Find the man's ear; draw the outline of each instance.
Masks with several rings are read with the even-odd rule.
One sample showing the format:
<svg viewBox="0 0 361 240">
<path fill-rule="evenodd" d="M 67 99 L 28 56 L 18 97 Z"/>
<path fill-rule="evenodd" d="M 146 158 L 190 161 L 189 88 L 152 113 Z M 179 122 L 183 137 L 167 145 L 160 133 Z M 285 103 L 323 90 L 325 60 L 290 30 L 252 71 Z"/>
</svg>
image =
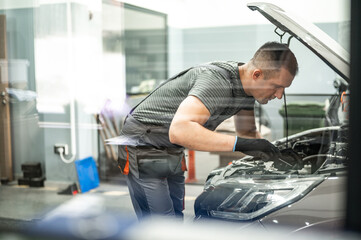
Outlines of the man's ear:
<svg viewBox="0 0 361 240">
<path fill-rule="evenodd" d="M 252 74 L 253 81 L 254 80 L 255 80 L 261 77 L 262 75 L 262 70 L 260 69 L 255 69 Z"/>
</svg>

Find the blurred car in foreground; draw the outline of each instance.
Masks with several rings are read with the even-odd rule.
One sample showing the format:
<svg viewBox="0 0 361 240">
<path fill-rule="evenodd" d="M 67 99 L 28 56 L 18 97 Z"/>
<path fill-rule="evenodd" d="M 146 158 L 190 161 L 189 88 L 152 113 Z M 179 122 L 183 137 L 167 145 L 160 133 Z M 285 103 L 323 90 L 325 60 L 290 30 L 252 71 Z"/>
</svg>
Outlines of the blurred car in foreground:
<svg viewBox="0 0 361 240">
<path fill-rule="evenodd" d="M 345 213 L 344 202 L 347 171 L 348 123 L 347 116 L 345 112 L 349 77 L 349 54 L 336 42 L 312 24 L 307 24 L 295 18 L 276 6 L 268 3 L 249 3 L 248 7 L 252 10 L 257 10 L 275 25 L 279 29 L 300 41 L 327 64 L 340 76 L 334 83 L 336 89 L 338 93 L 330 98 L 328 107 L 326 111 L 326 127 L 307 130 L 273 142 L 281 150 L 281 156 L 276 159 L 266 160 L 250 156 L 234 161 L 228 166 L 212 171 L 208 177 L 201 195 L 197 197 L 194 208 L 197 220 L 206 219 L 214 219 L 230 221 L 237 221 L 241 224 L 258 226 L 266 230 L 276 226 L 288 226 L 292 232 L 297 232 L 314 229 L 335 229 L 342 227 Z"/>
</svg>

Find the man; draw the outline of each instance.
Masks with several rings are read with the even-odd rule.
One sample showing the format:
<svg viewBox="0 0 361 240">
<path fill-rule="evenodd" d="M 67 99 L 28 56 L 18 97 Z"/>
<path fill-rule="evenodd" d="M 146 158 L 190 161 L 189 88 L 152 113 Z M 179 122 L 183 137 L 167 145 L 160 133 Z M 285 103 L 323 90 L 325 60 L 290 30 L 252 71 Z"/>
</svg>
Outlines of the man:
<svg viewBox="0 0 361 240">
<path fill-rule="evenodd" d="M 215 62 L 190 68 L 171 78 L 155 90 L 130 112 L 125 121 L 119 141 L 119 166 L 123 174 L 127 175 L 127 183 L 134 208 L 139 219 L 145 216 L 157 214 L 182 217 L 184 206 L 184 172 L 186 169 L 183 148 L 201 151 L 240 151 L 246 154 L 266 159 L 277 157 L 278 149 L 265 139 L 257 139 L 253 110 L 255 101 L 264 104 L 275 98 L 281 99 L 285 88 L 289 87 L 298 71 L 297 59 L 286 45 L 274 42 L 269 42 L 260 47 L 248 63 L 224 62 Z M 225 135 L 214 131 L 219 124 L 231 116 L 235 116 L 236 131 L 238 136 Z"/>
</svg>

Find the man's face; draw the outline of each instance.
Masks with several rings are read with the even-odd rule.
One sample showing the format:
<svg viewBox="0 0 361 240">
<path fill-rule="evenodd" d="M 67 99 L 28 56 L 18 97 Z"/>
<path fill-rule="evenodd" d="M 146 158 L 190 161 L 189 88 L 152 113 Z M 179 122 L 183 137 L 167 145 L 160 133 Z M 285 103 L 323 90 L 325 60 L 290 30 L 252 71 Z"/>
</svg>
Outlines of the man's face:
<svg viewBox="0 0 361 240">
<path fill-rule="evenodd" d="M 284 89 L 290 86 L 294 78 L 294 76 L 290 74 L 290 72 L 283 67 L 282 67 L 280 71 L 271 75 L 268 79 L 265 79 L 263 73 L 258 76 L 254 76 L 254 84 L 252 88 L 252 94 L 255 99 L 261 104 L 267 104 L 271 100 L 275 98 L 281 99 L 284 93 Z"/>
</svg>

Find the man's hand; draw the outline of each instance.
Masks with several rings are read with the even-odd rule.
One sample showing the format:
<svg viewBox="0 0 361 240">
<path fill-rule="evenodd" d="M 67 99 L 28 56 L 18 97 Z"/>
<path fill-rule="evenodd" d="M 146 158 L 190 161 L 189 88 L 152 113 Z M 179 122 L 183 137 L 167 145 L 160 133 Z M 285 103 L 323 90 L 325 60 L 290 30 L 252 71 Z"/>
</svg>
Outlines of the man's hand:
<svg viewBox="0 0 361 240">
<path fill-rule="evenodd" d="M 250 139 L 237 137 L 234 149 L 234 151 L 239 151 L 252 156 L 259 157 L 266 160 L 269 160 L 276 157 L 280 155 L 280 150 L 271 143 L 265 139 Z"/>
</svg>

